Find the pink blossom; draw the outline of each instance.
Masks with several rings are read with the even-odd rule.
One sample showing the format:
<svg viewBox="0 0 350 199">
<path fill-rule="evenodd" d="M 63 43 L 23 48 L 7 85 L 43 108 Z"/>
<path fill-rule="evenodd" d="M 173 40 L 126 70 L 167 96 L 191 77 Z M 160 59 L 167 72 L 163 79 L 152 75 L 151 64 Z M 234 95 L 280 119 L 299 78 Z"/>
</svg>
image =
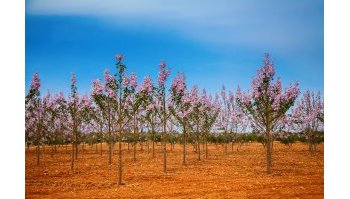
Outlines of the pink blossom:
<svg viewBox="0 0 350 199">
<path fill-rule="evenodd" d="M 292 101 L 296 99 L 300 92 L 299 85 L 300 84 L 296 83 L 293 85 L 291 84 L 286 90 L 284 96 L 281 98 L 284 100 Z"/>
<path fill-rule="evenodd" d="M 59 94 L 55 94 L 54 99 L 54 103 L 61 103 L 65 101 L 64 96 L 62 92 L 57 93 Z"/>
<path fill-rule="evenodd" d="M 92 106 L 92 102 L 91 98 L 88 97 L 86 93 L 81 97 L 81 106 L 84 108 L 90 108 Z"/>
<path fill-rule="evenodd" d="M 146 94 L 146 95 L 150 96 L 152 94 L 153 90 L 153 84 L 152 79 L 148 76 L 146 76 L 143 81 L 140 89 L 140 92 L 145 92 Z"/>
<path fill-rule="evenodd" d="M 125 58 L 124 55 L 120 54 L 118 54 L 115 56 L 116 60 L 121 61 Z"/>
<path fill-rule="evenodd" d="M 231 90 L 230 92 L 229 90 L 229 101 L 231 104 L 235 102 L 234 101 L 235 97 L 234 99 L 234 95 Z"/>
<path fill-rule="evenodd" d="M 126 76 L 123 76 L 122 82 L 125 87 L 129 87 L 130 83 L 130 79 L 125 75 Z"/>
<path fill-rule="evenodd" d="M 148 104 L 146 109 L 148 110 L 152 110 L 155 109 L 155 105 L 153 103 L 149 103 L 151 104 Z"/>
<path fill-rule="evenodd" d="M 51 96 L 49 91 L 48 89 L 47 93 L 44 98 L 43 101 L 47 108 L 52 108 L 53 104 L 52 99 L 51 101 Z"/>
<path fill-rule="evenodd" d="M 266 91 L 265 90 L 263 87 L 265 81 L 270 81 L 274 75 L 275 73 L 274 66 L 272 62 L 270 61 L 268 53 L 265 53 L 264 66 L 259 69 L 258 70 L 258 74 L 253 80 L 251 85 L 252 91 L 252 96 L 254 99 L 258 99 L 259 98 L 261 94 L 265 94 Z"/>
<path fill-rule="evenodd" d="M 170 74 L 170 69 L 165 69 L 166 65 L 165 61 L 161 61 L 159 65 L 160 66 L 160 70 L 158 74 L 158 83 L 160 87 L 164 86 L 164 84 L 167 78 Z"/>
<path fill-rule="evenodd" d="M 128 108 L 128 107 L 132 106 L 133 102 L 133 100 L 131 96 L 129 95 L 128 95 L 125 100 L 124 103 L 124 109 Z"/>
<path fill-rule="evenodd" d="M 185 77 L 183 73 L 181 73 L 177 75 L 172 82 L 171 89 L 171 91 L 172 89 L 175 95 L 184 94 L 184 93 L 186 89 L 185 81 Z"/>
<path fill-rule="evenodd" d="M 39 91 L 40 85 L 40 81 L 38 73 L 35 73 L 33 76 L 31 84 L 31 89 L 38 91 Z"/>
<path fill-rule="evenodd" d="M 238 84 L 236 92 L 236 96 L 238 99 L 242 99 L 242 94 L 240 86 Z"/>
<path fill-rule="evenodd" d="M 100 82 L 100 79 L 97 79 L 93 81 L 93 85 L 92 92 L 93 95 L 102 95 L 103 93 L 103 87 Z"/>
<path fill-rule="evenodd" d="M 275 96 L 273 100 L 272 107 L 274 111 L 276 111 L 280 108 L 281 96 L 282 95 L 279 94 L 275 95 Z"/>
<path fill-rule="evenodd" d="M 107 68 L 104 72 L 105 86 L 105 92 L 107 93 L 108 97 L 115 99 L 117 98 L 117 95 L 115 90 L 113 86 L 114 86 L 115 80 L 109 73 L 109 71 Z"/>
<path fill-rule="evenodd" d="M 131 73 L 130 80 L 130 85 L 135 88 L 136 88 L 138 83 L 137 80 L 137 75 L 135 73 Z"/>
<path fill-rule="evenodd" d="M 110 73 L 109 69 L 105 69 L 104 74 L 104 78 L 106 85 L 112 85 L 114 81 L 114 79 L 112 75 L 110 75 Z"/>
<path fill-rule="evenodd" d="M 225 104 L 227 101 L 226 94 L 225 87 L 226 86 L 222 85 L 221 96 Z"/>
<path fill-rule="evenodd" d="M 194 86 L 193 86 L 189 94 L 190 102 L 192 105 L 193 106 L 197 105 L 199 103 L 198 88 L 196 85 Z"/>
</svg>

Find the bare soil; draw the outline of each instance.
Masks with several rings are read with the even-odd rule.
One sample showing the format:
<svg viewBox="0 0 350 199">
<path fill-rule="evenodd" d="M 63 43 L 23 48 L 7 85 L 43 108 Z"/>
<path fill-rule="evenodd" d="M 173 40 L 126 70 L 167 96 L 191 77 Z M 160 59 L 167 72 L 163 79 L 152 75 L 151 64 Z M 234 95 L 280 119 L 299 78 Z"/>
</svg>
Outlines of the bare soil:
<svg viewBox="0 0 350 199">
<path fill-rule="evenodd" d="M 188 145 L 187 152 L 187 165 L 182 165 L 182 145 L 176 145 L 173 151 L 167 144 L 168 173 L 164 175 L 162 168 L 162 157 L 160 143 L 156 148 L 156 158 L 152 159 L 152 153 L 145 145 L 142 152 L 139 144 L 137 148 L 137 160 L 133 161 L 132 145 L 128 151 L 127 143 L 123 145 L 123 186 L 117 186 L 117 149 L 113 156 L 113 165 L 108 165 L 108 151 L 107 145 L 103 145 L 103 153 L 100 157 L 100 145 L 97 152 L 95 146 L 85 145 L 84 150 L 80 144 L 78 159 L 75 163 L 75 172 L 70 171 L 71 147 L 59 146 L 52 159 L 50 146 L 41 149 L 41 157 L 40 166 L 36 165 L 35 147 L 26 149 L 26 185 L 25 192 L 26 198 L 323 198 L 324 192 L 324 145 L 318 145 L 318 151 L 314 154 L 308 153 L 308 145 L 301 143 L 296 143 L 290 148 L 275 141 L 274 146 L 272 174 L 266 175 L 266 151 L 260 143 L 250 143 L 240 147 L 236 144 L 228 147 L 228 154 L 224 156 L 224 147 L 220 145 L 209 144 L 209 156 L 206 160 L 203 152 L 201 161 L 199 161 L 192 145 Z"/>
</svg>

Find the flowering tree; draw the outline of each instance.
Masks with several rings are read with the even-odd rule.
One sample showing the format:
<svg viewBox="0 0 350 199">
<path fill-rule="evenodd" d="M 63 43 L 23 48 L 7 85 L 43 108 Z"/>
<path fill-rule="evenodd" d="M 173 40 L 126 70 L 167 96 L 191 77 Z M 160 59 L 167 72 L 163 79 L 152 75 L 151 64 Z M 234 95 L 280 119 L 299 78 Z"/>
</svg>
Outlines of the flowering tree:
<svg viewBox="0 0 350 199">
<path fill-rule="evenodd" d="M 224 155 L 227 155 L 227 143 L 229 142 L 230 138 L 229 133 L 231 132 L 233 121 L 232 122 L 233 107 L 234 109 L 232 98 L 229 99 L 226 92 L 225 86 L 223 84 L 221 92 L 221 110 L 219 115 L 218 122 L 221 130 L 222 129 L 223 130 L 224 144 Z"/>
<path fill-rule="evenodd" d="M 99 79 L 94 80 L 93 82 L 92 95 L 95 103 L 98 109 L 101 114 L 101 118 L 94 118 L 99 119 L 100 129 L 102 130 L 105 125 L 107 132 L 107 142 L 109 145 L 109 164 L 112 165 L 113 143 L 113 139 L 112 130 L 114 125 L 113 124 L 117 117 L 115 114 L 117 106 L 116 82 L 113 76 L 110 74 L 107 68 L 104 72 L 104 79 L 105 83 L 104 88 L 101 84 Z M 102 144 L 101 146 L 101 152 L 102 150 Z"/>
<path fill-rule="evenodd" d="M 249 125 L 250 124 L 250 120 L 246 117 L 243 111 L 236 101 L 234 100 L 235 98 L 234 94 L 231 92 L 229 92 L 229 103 L 231 107 L 231 114 L 229 115 L 230 119 L 230 124 L 231 122 L 230 128 L 230 132 L 232 136 L 232 151 L 233 149 L 233 143 L 236 141 L 237 133 L 244 133 Z M 240 94 L 238 93 L 241 93 L 241 90 L 238 84 L 236 92 L 236 96 Z"/>
<path fill-rule="evenodd" d="M 316 94 L 308 90 L 303 95 L 301 99 L 297 103 L 296 107 L 292 110 L 293 115 L 292 115 L 296 130 L 304 132 L 307 138 L 309 146 L 309 151 L 312 153 L 316 152 L 317 136 L 318 131 L 323 131 L 324 113 L 324 103 L 320 96 L 320 91 Z"/>
<path fill-rule="evenodd" d="M 166 64 L 163 60 L 159 65 L 160 66 L 160 70 L 158 76 L 158 86 L 157 93 L 159 100 L 161 104 L 158 106 L 158 110 L 157 112 L 162 115 L 160 115 L 162 127 L 162 141 L 163 161 L 163 172 L 165 173 L 167 172 L 166 155 L 166 143 L 167 139 L 166 135 L 166 128 L 167 120 L 170 114 L 168 113 L 166 105 L 166 95 L 165 82 L 168 77 L 170 74 L 170 68 L 166 69 Z"/>
<path fill-rule="evenodd" d="M 178 123 L 182 128 L 183 132 L 183 163 L 185 166 L 186 162 L 186 142 L 189 125 L 191 113 L 193 110 L 193 108 L 191 104 L 191 101 L 186 89 L 185 78 L 184 74 L 178 74 L 173 81 L 171 87 L 171 101 L 169 105 L 169 110 L 172 114 Z"/>
<path fill-rule="evenodd" d="M 43 106 L 45 114 L 45 128 L 46 136 L 44 136 L 48 139 L 49 143 L 47 144 L 51 145 L 51 157 L 53 157 L 54 152 L 55 138 L 56 132 L 55 123 L 57 115 L 57 114 L 54 108 L 54 103 L 53 99 L 52 99 L 49 91 L 48 91 L 43 100 Z"/>
<path fill-rule="evenodd" d="M 71 132 L 72 132 L 71 137 L 72 149 L 71 168 L 72 172 L 74 169 L 74 160 L 77 159 L 78 147 L 78 128 L 79 124 L 78 120 L 80 119 L 79 116 L 79 97 L 77 92 L 76 79 L 75 75 L 71 73 L 71 92 L 69 97 L 68 98 L 68 109 L 69 117 L 68 121 Z"/>
<path fill-rule="evenodd" d="M 265 55 L 264 64 L 258 71 L 258 75 L 253 79 L 250 92 L 239 94 L 236 99 L 239 105 L 251 120 L 256 128 L 260 131 L 264 133 L 267 143 L 267 174 L 271 174 L 272 152 L 272 134 L 278 121 L 280 120 L 294 103 L 299 93 L 299 87 L 297 83 L 290 85 L 283 93 L 282 90 L 281 80 L 279 77 L 276 82 L 273 82 L 275 72 L 273 63 L 270 61 L 268 52 Z"/>
<path fill-rule="evenodd" d="M 200 148 L 200 141 L 202 136 L 201 129 L 201 122 L 202 118 L 201 111 L 201 106 L 202 106 L 198 92 L 198 88 L 197 86 L 193 86 L 189 93 L 187 94 L 191 104 L 192 108 L 192 112 L 191 117 L 189 121 L 191 127 L 192 126 L 193 127 L 193 131 L 195 139 L 196 140 L 194 144 L 195 144 L 195 148 L 198 155 L 198 159 L 199 161 L 201 157 Z"/>
<path fill-rule="evenodd" d="M 42 101 L 40 97 L 40 90 L 39 92 L 40 85 L 40 81 L 38 73 L 34 73 L 31 83 L 29 92 L 26 96 L 25 100 L 26 120 L 26 131 L 27 137 L 29 137 L 29 133 L 34 133 L 35 138 L 36 137 L 35 141 L 36 147 L 37 161 L 37 165 L 39 165 L 40 161 L 40 146 L 43 124 L 43 118 L 44 110 L 42 105 Z"/>
<path fill-rule="evenodd" d="M 55 140 L 57 140 L 56 138 L 60 137 L 63 138 L 65 133 L 68 129 L 67 125 L 68 123 L 68 106 L 67 101 L 64 97 L 63 93 L 62 92 L 58 92 L 60 93 L 54 95 L 53 104 L 53 111 L 54 111 L 56 116 L 55 119 L 54 125 L 55 131 Z"/>
<path fill-rule="evenodd" d="M 129 82 L 130 86 L 129 87 L 130 91 L 129 92 L 128 99 L 127 99 L 130 104 L 129 109 L 130 107 L 130 111 L 127 113 L 130 113 L 130 117 L 132 118 L 133 130 L 133 160 L 136 161 L 136 146 L 138 139 L 138 125 L 140 117 L 140 108 L 144 97 L 145 98 L 146 98 L 148 93 L 142 92 L 136 92 L 137 84 L 137 77 L 135 73 L 132 73 L 129 79 L 127 80 L 126 80 L 127 76 L 125 76 L 125 81 L 130 81 Z"/>
<path fill-rule="evenodd" d="M 122 149 L 123 129 L 128 123 L 131 117 L 130 110 L 132 106 L 131 94 L 135 91 L 135 82 L 130 80 L 125 73 L 126 67 L 123 63 L 124 55 L 116 55 L 116 59 L 117 61 L 116 66 L 117 72 L 113 76 L 109 74 L 108 70 L 105 71 L 105 86 L 104 93 L 101 85 L 100 85 L 98 80 L 94 80 L 93 91 L 93 97 L 95 102 L 99 108 L 104 114 L 107 119 L 108 123 L 108 131 L 110 135 L 110 163 L 111 165 L 112 148 L 113 144 L 111 132 L 115 129 L 118 133 L 118 185 L 122 185 Z"/>
<path fill-rule="evenodd" d="M 82 136 L 83 146 L 83 150 L 84 152 L 85 139 L 88 135 L 94 131 L 93 124 L 94 126 L 94 120 L 95 108 L 93 105 L 93 99 L 90 97 L 85 93 L 81 98 L 80 102 L 80 106 L 81 114 L 80 112 L 81 122 L 81 128 L 80 132 Z"/>
<path fill-rule="evenodd" d="M 208 147 L 207 145 L 209 134 L 211 130 L 215 125 L 220 113 L 221 107 L 219 103 L 219 96 L 216 94 L 214 99 L 212 99 L 212 96 L 206 94 L 206 90 L 204 88 L 201 99 L 203 105 L 202 107 L 203 111 L 202 112 L 202 119 L 203 117 L 202 124 L 202 130 L 204 134 L 205 140 L 205 146 L 206 150 L 205 157 L 208 158 Z"/>
<path fill-rule="evenodd" d="M 159 123 L 156 116 L 157 116 L 156 101 L 156 97 L 154 91 L 154 86 L 152 80 L 149 76 L 146 76 L 143 81 L 139 91 L 140 94 L 143 95 L 143 100 L 141 106 L 142 106 L 142 110 L 141 114 L 142 120 L 144 120 L 146 124 L 148 131 L 151 135 L 152 145 L 152 158 L 155 158 L 155 147 L 154 149 L 155 133 L 156 125 Z"/>
</svg>

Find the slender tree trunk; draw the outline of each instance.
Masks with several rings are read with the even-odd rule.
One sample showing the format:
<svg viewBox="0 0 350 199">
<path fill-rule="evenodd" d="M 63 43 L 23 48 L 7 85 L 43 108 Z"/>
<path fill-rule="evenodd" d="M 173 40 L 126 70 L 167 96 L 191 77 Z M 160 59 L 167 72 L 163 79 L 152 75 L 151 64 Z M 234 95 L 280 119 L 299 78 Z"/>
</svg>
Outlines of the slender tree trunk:
<svg viewBox="0 0 350 199">
<path fill-rule="evenodd" d="M 79 159 L 78 158 L 78 143 L 76 143 L 75 146 L 75 151 L 76 149 L 75 154 L 75 160 Z"/>
<path fill-rule="evenodd" d="M 112 154 L 113 156 L 112 151 L 112 140 L 110 140 L 109 145 L 109 165 L 112 165 Z"/>
<path fill-rule="evenodd" d="M 267 151 L 267 174 L 270 175 L 271 173 L 272 157 L 272 145 L 271 134 L 269 129 L 267 129 L 267 147 L 266 145 Z"/>
<path fill-rule="evenodd" d="M 137 145 L 136 136 L 137 129 L 136 118 L 136 112 L 134 115 L 134 133 L 133 148 L 133 160 L 136 161 L 136 143 Z"/>
<path fill-rule="evenodd" d="M 163 137 L 162 135 L 163 139 L 162 138 L 163 146 L 163 171 L 166 175 L 167 171 L 167 166 L 166 151 L 166 125 L 165 116 L 166 118 L 165 113 L 165 99 L 163 103 L 163 107 L 164 109 L 163 120 Z"/>
<path fill-rule="evenodd" d="M 39 165 L 40 161 L 40 146 L 38 142 L 36 149 L 37 159 L 37 165 Z"/>
<path fill-rule="evenodd" d="M 205 143 L 205 157 L 207 160 L 208 156 L 208 142 L 206 138 Z"/>
<path fill-rule="evenodd" d="M 71 171 L 74 171 L 74 159 L 75 155 L 74 154 L 75 150 L 74 149 L 74 145 L 75 145 L 73 141 L 72 146 L 72 152 L 71 165 Z"/>
<path fill-rule="evenodd" d="M 51 158 L 53 158 L 54 150 L 54 146 L 52 144 L 51 146 Z"/>
<path fill-rule="evenodd" d="M 121 128 L 121 123 L 120 125 L 120 134 L 119 138 L 118 151 L 118 185 L 122 185 L 122 165 L 123 167 L 122 162 L 122 143 Z"/>
<path fill-rule="evenodd" d="M 227 153 L 227 141 L 225 139 L 224 148 L 224 154 L 226 157 Z"/>
<path fill-rule="evenodd" d="M 154 138 L 153 136 L 152 145 L 152 158 L 155 158 L 155 143 Z"/>
<path fill-rule="evenodd" d="M 183 143 L 183 165 L 186 165 L 186 125 L 184 125 L 183 138 L 184 138 Z"/>
<path fill-rule="evenodd" d="M 198 150 L 198 160 L 201 160 L 201 156 L 200 147 L 200 142 L 198 138 L 198 148 L 197 146 Z"/>
<path fill-rule="evenodd" d="M 134 141 L 133 146 L 133 161 L 136 161 L 136 144 Z"/>
<path fill-rule="evenodd" d="M 166 150 L 167 134 L 166 131 L 166 110 L 165 87 L 161 87 L 163 88 L 162 93 L 162 97 L 163 113 L 163 134 L 162 138 L 163 146 L 163 172 L 166 173 L 167 173 L 167 167 Z"/>
<path fill-rule="evenodd" d="M 102 156 L 102 142 L 100 142 L 100 156 Z"/>
</svg>

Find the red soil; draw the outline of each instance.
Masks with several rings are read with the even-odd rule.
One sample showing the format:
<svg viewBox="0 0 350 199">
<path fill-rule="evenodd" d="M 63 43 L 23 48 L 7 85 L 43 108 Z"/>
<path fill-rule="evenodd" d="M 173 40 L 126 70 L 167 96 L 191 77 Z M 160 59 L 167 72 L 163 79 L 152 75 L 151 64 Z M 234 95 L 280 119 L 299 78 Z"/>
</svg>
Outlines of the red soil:
<svg viewBox="0 0 350 199">
<path fill-rule="evenodd" d="M 182 166 L 182 146 L 177 145 L 172 152 L 168 144 L 168 174 L 162 174 L 162 156 L 159 144 L 157 148 L 156 158 L 152 159 L 152 153 L 147 151 L 145 146 L 141 152 L 139 144 L 137 150 L 137 162 L 132 160 L 132 147 L 128 152 L 126 143 L 123 147 L 123 160 L 124 164 L 123 177 L 124 186 L 117 186 L 117 150 L 114 154 L 112 167 L 108 165 L 108 156 L 107 145 L 104 145 L 102 157 L 95 150 L 95 146 L 86 146 L 83 152 L 80 147 L 76 168 L 74 174 L 70 170 L 70 162 L 71 154 L 69 146 L 67 153 L 65 146 L 58 147 L 56 152 L 51 159 L 51 149 L 48 145 L 42 152 L 40 166 L 36 165 L 35 148 L 26 149 L 26 198 L 323 198 L 324 190 L 324 160 L 323 145 L 319 145 L 316 154 L 312 155 L 308 153 L 308 145 L 300 143 L 294 144 L 290 149 L 284 145 L 275 142 L 274 147 L 272 174 L 268 176 L 266 172 L 266 154 L 262 144 L 254 143 L 242 146 L 238 152 L 236 144 L 232 152 L 230 144 L 227 156 L 223 156 L 223 147 L 219 145 L 209 145 L 209 158 L 197 161 L 197 155 L 194 151 L 192 146 L 188 145 L 187 166 Z"/>
</svg>

